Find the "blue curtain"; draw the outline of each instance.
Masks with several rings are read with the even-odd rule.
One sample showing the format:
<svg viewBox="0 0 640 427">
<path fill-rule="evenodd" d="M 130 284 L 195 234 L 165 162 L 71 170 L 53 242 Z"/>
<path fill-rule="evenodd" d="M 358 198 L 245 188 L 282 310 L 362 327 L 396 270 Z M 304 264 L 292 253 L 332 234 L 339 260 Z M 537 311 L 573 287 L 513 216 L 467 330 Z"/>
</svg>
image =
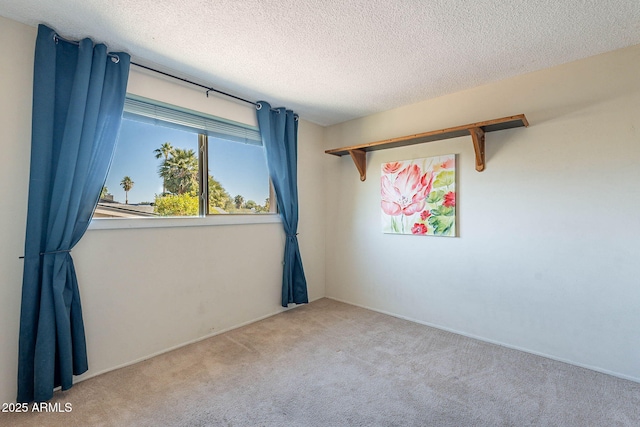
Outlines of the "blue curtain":
<svg viewBox="0 0 640 427">
<path fill-rule="evenodd" d="M 34 73 L 31 160 L 19 343 L 18 402 L 43 401 L 52 398 L 54 387 L 71 388 L 73 375 L 79 375 L 88 369 L 84 331 L 78 285 L 70 251 L 86 231 L 107 175 L 121 121 L 129 69 L 130 57 L 126 53 L 109 54 L 105 45 L 94 45 L 90 38 L 73 43 L 58 38 L 54 30 L 40 24 L 36 41 Z"/>
<path fill-rule="evenodd" d="M 268 169 L 277 197 L 277 203 L 286 235 L 282 288 L 282 306 L 287 307 L 289 303 L 308 303 L 307 285 L 302 263 L 297 236 L 298 218 L 297 163 L 297 139 L 298 123 L 297 118 L 292 111 L 283 108 L 273 109 L 267 102 L 261 101 L 258 104 L 257 116 L 260 132 L 267 160 Z"/>
</svg>

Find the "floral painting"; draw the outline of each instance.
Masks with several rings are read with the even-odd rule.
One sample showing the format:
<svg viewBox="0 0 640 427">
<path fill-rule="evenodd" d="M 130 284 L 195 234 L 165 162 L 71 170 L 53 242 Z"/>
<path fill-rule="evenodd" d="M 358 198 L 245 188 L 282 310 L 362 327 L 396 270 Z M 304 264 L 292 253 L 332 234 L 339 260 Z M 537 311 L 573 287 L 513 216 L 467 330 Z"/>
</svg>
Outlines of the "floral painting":
<svg viewBox="0 0 640 427">
<path fill-rule="evenodd" d="M 450 236 L 456 236 L 456 223 L 455 154 L 442 156 L 384 163 L 381 166 L 381 199 L 383 233 L 425 235 Z"/>
</svg>

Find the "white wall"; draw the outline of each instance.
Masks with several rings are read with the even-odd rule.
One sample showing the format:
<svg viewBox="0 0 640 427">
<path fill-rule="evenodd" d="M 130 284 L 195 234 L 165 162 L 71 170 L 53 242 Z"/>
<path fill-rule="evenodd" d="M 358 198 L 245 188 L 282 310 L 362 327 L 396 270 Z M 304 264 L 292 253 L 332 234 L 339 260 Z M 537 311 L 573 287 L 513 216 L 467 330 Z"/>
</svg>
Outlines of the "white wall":
<svg viewBox="0 0 640 427">
<path fill-rule="evenodd" d="M 133 362 L 201 338 L 281 311 L 281 276 L 284 235 L 281 223 L 264 224 L 144 229 L 89 230 L 73 251 L 79 282 L 87 339 L 90 370 L 81 379 Z M 16 396 L 17 349 L 22 268 L 21 254 L 24 248 L 30 145 L 32 74 L 36 29 L 0 17 L 0 50 L 2 69 L 0 83 L 0 117 L 3 133 L 0 143 L 5 159 L 11 159 L 0 171 L 0 197 L 4 202 L 0 211 L 0 257 L 0 276 L 3 280 L 0 290 L 0 401 L 12 402 Z M 301 120 L 299 132 L 300 245 L 312 301 L 324 296 L 324 191 L 322 145 L 323 128 Z M 252 107 L 211 96 L 207 99 L 202 92 L 139 72 L 133 66 L 128 91 L 255 125 L 255 112 Z"/>
<path fill-rule="evenodd" d="M 525 113 L 532 126 L 486 134 L 487 166 L 482 174 L 475 171 L 471 137 L 368 153 L 367 180 L 361 183 L 350 157 L 327 157 L 327 296 L 440 327 L 640 381 L 640 279 L 640 78 L 640 45 L 592 58 L 340 124 L 325 129 L 326 149 L 390 138 L 511 115 Z M 450 153 L 458 154 L 459 238 L 383 235 L 380 226 L 380 163 Z"/>
<path fill-rule="evenodd" d="M 18 257 L 23 256 L 27 206 L 31 134 L 31 105 L 33 78 L 33 57 L 36 34 L 35 29 L 4 18 L 0 17 L 0 95 L 0 128 L 2 132 L 0 139 L 0 150 L 3 160 L 0 170 L 0 343 L 0 402 L 11 402 L 16 400 L 17 366 L 17 351 L 23 262 Z"/>
</svg>

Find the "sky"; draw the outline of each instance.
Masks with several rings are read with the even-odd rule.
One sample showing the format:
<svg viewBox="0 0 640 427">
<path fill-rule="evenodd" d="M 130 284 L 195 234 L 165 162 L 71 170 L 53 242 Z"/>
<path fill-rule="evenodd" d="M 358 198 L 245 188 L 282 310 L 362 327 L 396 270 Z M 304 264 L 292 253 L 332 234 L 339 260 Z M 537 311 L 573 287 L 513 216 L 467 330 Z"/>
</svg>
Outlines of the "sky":
<svg viewBox="0 0 640 427">
<path fill-rule="evenodd" d="M 123 119 L 115 153 L 106 183 L 108 190 L 118 202 L 125 203 L 125 192 L 119 184 L 125 176 L 129 176 L 135 184 L 128 194 L 129 203 L 153 202 L 156 194 L 162 193 L 162 180 L 157 173 L 162 160 L 155 158 L 154 150 L 169 141 L 174 148 L 192 149 L 197 152 L 198 138 L 197 134 L 160 126 L 156 126 L 127 119 Z M 265 158 L 262 147 L 226 141 L 209 137 L 209 171 L 233 197 L 239 194 L 246 200 L 253 200 L 262 206 L 269 195 L 269 184 Z"/>
</svg>

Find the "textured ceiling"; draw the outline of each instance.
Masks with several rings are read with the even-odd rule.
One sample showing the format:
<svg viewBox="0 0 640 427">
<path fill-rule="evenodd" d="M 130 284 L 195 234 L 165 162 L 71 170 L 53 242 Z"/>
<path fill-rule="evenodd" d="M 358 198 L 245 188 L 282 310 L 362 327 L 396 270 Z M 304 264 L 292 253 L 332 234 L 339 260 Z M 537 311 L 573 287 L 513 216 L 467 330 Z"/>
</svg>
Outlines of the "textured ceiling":
<svg viewBox="0 0 640 427">
<path fill-rule="evenodd" d="M 134 61 L 159 68 L 252 100 L 264 99 L 272 104 L 293 109 L 303 118 L 324 125 L 332 124 L 616 49 L 640 43 L 640 0 L 279 0 L 37 0 L 0 0 L 0 15 L 32 25 L 46 23 L 67 38 L 89 37 L 107 44 L 111 50 L 124 50 L 131 54 Z"/>
</svg>

